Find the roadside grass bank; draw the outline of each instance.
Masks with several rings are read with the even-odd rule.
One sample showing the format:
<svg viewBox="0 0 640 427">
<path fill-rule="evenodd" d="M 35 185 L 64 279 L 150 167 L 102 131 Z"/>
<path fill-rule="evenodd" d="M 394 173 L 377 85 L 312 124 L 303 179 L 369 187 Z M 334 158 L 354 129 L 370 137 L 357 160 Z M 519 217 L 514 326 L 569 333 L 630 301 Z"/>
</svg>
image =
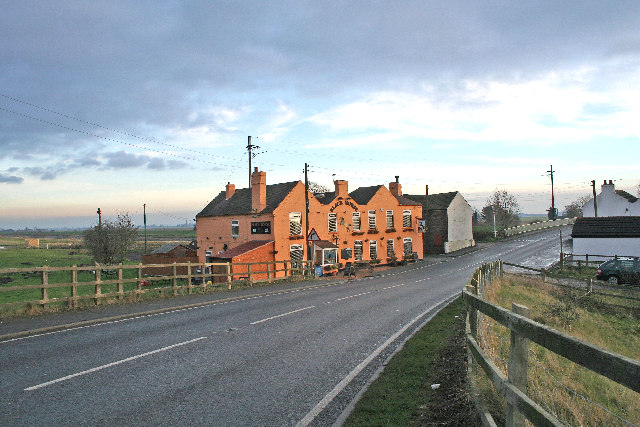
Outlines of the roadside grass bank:
<svg viewBox="0 0 640 427">
<path fill-rule="evenodd" d="M 346 421 L 344 426 L 414 426 L 455 425 L 474 426 L 481 425 L 468 393 L 466 359 L 465 330 L 466 307 L 460 296 L 441 311 L 408 341 L 400 351 L 393 357 L 379 377 L 370 385 Z"/>
<path fill-rule="evenodd" d="M 512 275 L 507 275 L 486 289 L 484 298 L 509 310 L 513 302 L 527 306 L 531 311 L 531 319 L 574 337 L 636 360 L 640 360 L 640 301 L 627 298 L 623 304 L 619 295 L 611 296 L 599 293 L 589 293 L 584 289 L 557 287 L 538 279 Z M 528 381 L 527 388 L 529 396 L 546 410 L 568 425 L 594 425 L 623 426 L 640 424 L 640 394 L 561 357 L 530 341 L 529 348 Z M 509 356 L 510 335 L 508 329 L 485 316 L 479 331 L 479 342 L 485 352 L 506 375 Z M 486 383 L 474 381 L 474 386 L 485 402 L 490 402 L 488 408 L 496 420 L 504 420 L 504 408 L 502 399 L 498 399 L 492 387 Z"/>
</svg>

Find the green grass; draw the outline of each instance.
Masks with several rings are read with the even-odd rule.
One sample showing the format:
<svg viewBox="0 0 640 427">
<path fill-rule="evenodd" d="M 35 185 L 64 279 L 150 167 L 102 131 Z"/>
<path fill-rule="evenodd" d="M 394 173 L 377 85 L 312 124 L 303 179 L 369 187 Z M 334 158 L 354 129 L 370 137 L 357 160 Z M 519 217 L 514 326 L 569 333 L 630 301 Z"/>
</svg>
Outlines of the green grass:
<svg viewBox="0 0 640 427">
<path fill-rule="evenodd" d="M 371 385 L 357 404 L 354 410 L 347 420 L 344 426 L 397 426 L 418 425 L 424 422 L 424 418 L 436 412 L 447 413 L 441 406 L 441 398 L 443 389 L 431 390 L 431 384 L 448 382 L 452 379 L 443 377 L 442 367 L 437 368 L 443 357 L 443 353 L 449 350 L 454 342 L 463 336 L 466 308 L 460 297 L 446 307 L 407 342 L 402 350 L 395 355 L 382 373 Z M 459 415 L 464 411 L 456 410 L 454 412 Z"/>
<path fill-rule="evenodd" d="M 527 306 L 531 311 L 532 319 L 582 340 L 636 360 L 640 360 L 640 321 L 638 317 L 640 302 L 627 299 L 625 304 L 620 304 L 620 298 L 595 293 L 587 295 L 584 290 L 560 289 L 534 279 L 508 276 L 501 280 L 496 280 L 484 298 L 510 310 L 512 301 Z M 625 425 L 614 416 L 573 393 L 567 391 L 566 387 L 605 407 L 609 411 L 635 424 L 640 424 L 640 395 L 589 370 L 573 363 L 532 342 L 530 348 L 528 381 L 529 395 L 544 407 L 559 415 L 562 421 L 575 425 Z M 482 342 L 486 343 L 485 351 L 495 356 L 494 363 L 506 372 L 505 360 L 509 358 L 509 331 L 493 321 L 488 321 L 488 333 L 483 335 Z"/>
</svg>

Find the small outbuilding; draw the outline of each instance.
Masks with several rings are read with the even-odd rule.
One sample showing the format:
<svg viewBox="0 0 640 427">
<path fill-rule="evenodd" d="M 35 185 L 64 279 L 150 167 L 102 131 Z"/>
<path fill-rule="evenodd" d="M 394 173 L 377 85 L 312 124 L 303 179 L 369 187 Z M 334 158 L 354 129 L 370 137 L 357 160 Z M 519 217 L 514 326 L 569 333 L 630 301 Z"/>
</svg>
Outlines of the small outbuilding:
<svg viewBox="0 0 640 427">
<path fill-rule="evenodd" d="M 239 280 L 251 278 L 251 281 L 257 281 L 275 278 L 275 273 L 270 273 L 276 270 L 275 257 L 275 246 L 273 240 L 252 240 L 239 245 L 231 249 L 215 254 L 211 254 L 207 253 L 207 259 L 214 263 L 232 263 L 229 273 L 232 280 Z M 226 266 L 214 266 L 212 268 L 212 273 L 219 275 L 213 277 L 213 282 L 227 282 L 227 277 L 221 274 L 227 274 Z M 263 264 L 255 264 L 251 266 L 252 270 L 250 275 L 249 268 L 249 263 L 265 263 Z M 280 263 L 278 268 L 283 270 L 284 264 Z"/>
<path fill-rule="evenodd" d="M 175 243 L 166 244 L 155 250 L 150 254 L 144 254 L 142 257 L 142 262 L 144 265 L 153 264 L 162 264 L 185 263 L 189 262 L 194 263 L 198 263 L 197 251 L 190 245 L 186 245 Z M 147 267 L 143 268 L 143 273 L 150 275 L 169 275 L 173 274 L 173 269 L 170 265 L 165 267 Z M 181 266 L 177 268 L 177 274 L 182 275 L 187 274 L 187 266 Z"/>
<path fill-rule="evenodd" d="M 419 202 L 422 206 L 425 229 L 423 240 L 425 253 L 449 253 L 469 247 L 476 246 L 473 237 L 472 224 L 473 210 L 458 190 L 452 192 L 423 195 L 404 195 L 408 199 Z"/>
<path fill-rule="evenodd" d="M 573 244 L 573 255 L 589 255 L 590 259 L 598 258 L 592 255 L 617 256 L 640 256 L 640 216 L 612 216 L 608 217 L 585 217 L 576 219 L 572 232 Z"/>
</svg>

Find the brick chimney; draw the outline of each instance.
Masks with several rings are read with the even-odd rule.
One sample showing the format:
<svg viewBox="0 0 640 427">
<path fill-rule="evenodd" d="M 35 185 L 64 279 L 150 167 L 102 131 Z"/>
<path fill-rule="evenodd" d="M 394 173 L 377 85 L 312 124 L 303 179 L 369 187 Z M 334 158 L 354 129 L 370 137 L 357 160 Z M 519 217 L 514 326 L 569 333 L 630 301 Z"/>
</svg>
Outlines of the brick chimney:
<svg viewBox="0 0 640 427">
<path fill-rule="evenodd" d="M 336 180 L 334 181 L 335 189 L 335 196 L 337 197 L 341 197 L 345 198 L 348 197 L 348 181 L 342 180 Z"/>
<path fill-rule="evenodd" d="M 395 176 L 395 182 L 393 182 L 389 183 L 389 189 L 393 195 L 398 196 L 402 196 L 401 184 L 399 182 L 399 176 Z"/>
<path fill-rule="evenodd" d="M 226 186 L 226 193 L 225 198 L 228 199 L 232 197 L 234 195 L 235 191 L 235 185 L 228 182 L 228 183 Z"/>
<path fill-rule="evenodd" d="M 605 179 L 601 188 L 601 192 L 604 193 L 614 193 L 615 191 L 615 186 L 612 180 L 609 180 L 608 184 L 606 179 Z"/>
<path fill-rule="evenodd" d="M 251 207 L 253 211 L 259 212 L 266 208 L 266 172 L 259 172 L 256 166 L 251 176 L 251 187 L 252 203 Z"/>
</svg>

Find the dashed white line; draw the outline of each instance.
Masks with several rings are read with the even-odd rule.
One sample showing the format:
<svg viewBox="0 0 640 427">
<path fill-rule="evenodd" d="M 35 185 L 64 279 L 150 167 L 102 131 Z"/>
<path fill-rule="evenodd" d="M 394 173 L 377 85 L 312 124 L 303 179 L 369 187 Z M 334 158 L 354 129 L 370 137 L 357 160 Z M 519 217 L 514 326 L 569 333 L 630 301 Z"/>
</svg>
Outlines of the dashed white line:
<svg viewBox="0 0 640 427">
<path fill-rule="evenodd" d="M 168 346 L 162 348 L 124 359 L 87 370 L 73 374 L 53 380 L 33 386 L 24 389 L 24 391 L 31 391 L 35 390 L 76 377 L 84 375 L 117 365 L 151 355 L 195 342 L 206 339 L 208 337 L 200 337 L 198 338 Z"/>
<path fill-rule="evenodd" d="M 253 325 L 261 323 L 278 318 L 296 313 L 306 310 L 311 309 L 316 307 L 314 306 L 311 306 L 285 313 L 267 318 L 256 321 L 250 323 L 250 325 Z"/>
</svg>

